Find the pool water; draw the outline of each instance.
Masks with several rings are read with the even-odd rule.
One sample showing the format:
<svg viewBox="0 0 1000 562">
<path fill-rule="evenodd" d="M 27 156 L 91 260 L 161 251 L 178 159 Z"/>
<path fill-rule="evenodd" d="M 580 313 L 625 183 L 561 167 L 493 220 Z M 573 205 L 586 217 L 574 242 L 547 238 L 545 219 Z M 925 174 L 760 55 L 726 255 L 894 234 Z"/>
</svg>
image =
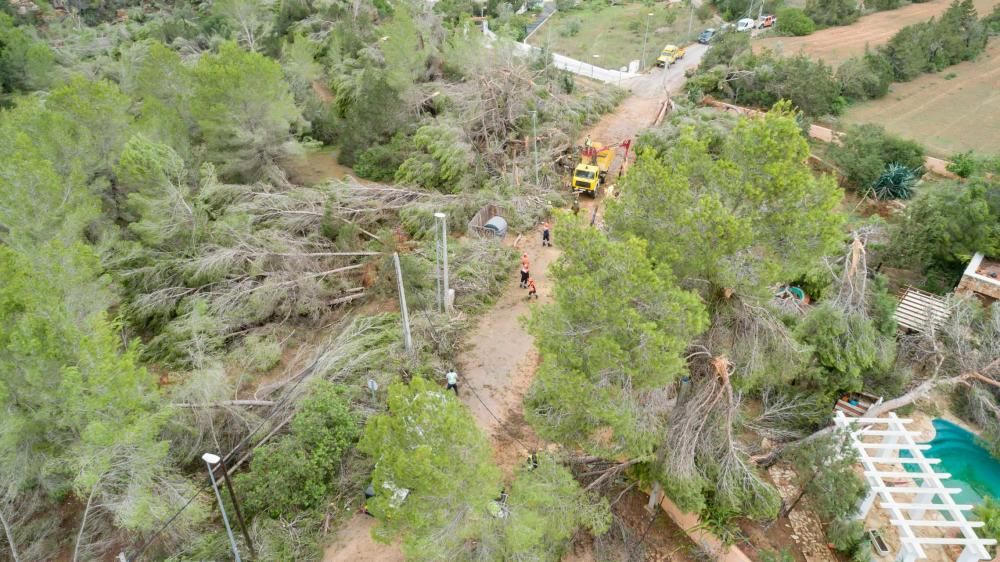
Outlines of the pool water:
<svg viewBox="0 0 1000 562">
<path fill-rule="evenodd" d="M 1000 499 L 1000 461 L 991 456 L 988 451 L 977 444 L 975 435 L 959 426 L 944 419 L 935 419 L 931 421 L 936 431 L 934 439 L 929 442 L 930 449 L 923 452 L 927 458 L 938 458 L 942 461 L 933 467 L 938 472 L 950 473 L 953 477 L 943 481 L 944 486 L 962 488 L 962 492 L 952 496 L 957 503 L 977 505 L 983 503 L 983 496 L 990 495 Z M 905 465 L 908 471 L 919 472 L 917 465 Z M 907 451 L 901 451 L 900 456 L 910 456 Z M 940 499 L 936 498 L 934 503 L 939 503 Z"/>
</svg>

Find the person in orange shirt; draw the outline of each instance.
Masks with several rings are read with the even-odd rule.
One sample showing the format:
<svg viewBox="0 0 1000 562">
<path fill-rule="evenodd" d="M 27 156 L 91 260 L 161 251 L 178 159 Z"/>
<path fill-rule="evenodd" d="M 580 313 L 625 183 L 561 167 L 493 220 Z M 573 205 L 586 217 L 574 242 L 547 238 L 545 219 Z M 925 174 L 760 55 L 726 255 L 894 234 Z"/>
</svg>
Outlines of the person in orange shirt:
<svg viewBox="0 0 1000 562">
<path fill-rule="evenodd" d="M 529 277 L 529 264 L 528 255 L 524 253 L 521 258 L 520 283 L 520 288 L 526 288 Z"/>
<path fill-rule="evenodd" d="M 549 222 L 545 221 L 543 224 L 542 243 L 543 247 L 547 246 L 551 247 L 550 226 Z"/>
<path fill-rule="evenodd" d="M 528 296 L 529 300 L 533 296 L 538 300 L 537 290 L 535 282 L 533 278 L 529 278 L 527 284 L 527 288 L 529 289 Z"/>
</svg>

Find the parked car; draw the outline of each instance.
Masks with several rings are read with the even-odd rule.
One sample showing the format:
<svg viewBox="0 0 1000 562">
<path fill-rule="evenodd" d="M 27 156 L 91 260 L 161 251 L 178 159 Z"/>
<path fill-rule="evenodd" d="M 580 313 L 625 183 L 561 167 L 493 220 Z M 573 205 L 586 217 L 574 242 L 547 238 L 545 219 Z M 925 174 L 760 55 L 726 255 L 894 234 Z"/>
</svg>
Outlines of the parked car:
<svg viewBox="0 0 1000 562">
<path fill-rule="evenodd" d="M 699 35 L 698 39 L 698 43 L 707 45 L 712 39 L 716 34 L 716 29 L 712 28 L 707 28 Z"/>
<path fill-rule="evenodd" d="M 764 29 L 769 28 L 775 25 L 776 21 L 776 16 L 772 15 L 764 15 L 758 20 L 757 25 L 757 29 Z"/>
<path fill-rule="evenodd" d="M 668 67 L 679 59 L 684 57 L 685 49 L 672 45 L 666 45 L 659 56 L 656 61 L 657 66 Z"/>
<path fill-rule="evenodd" d="M 750 18 L 744 18 L 739 20 L 738 20 L 736 28 L 737 32 L 742 32 L 751 31 L 755 26 L 755 21 Z"/>
</svg>

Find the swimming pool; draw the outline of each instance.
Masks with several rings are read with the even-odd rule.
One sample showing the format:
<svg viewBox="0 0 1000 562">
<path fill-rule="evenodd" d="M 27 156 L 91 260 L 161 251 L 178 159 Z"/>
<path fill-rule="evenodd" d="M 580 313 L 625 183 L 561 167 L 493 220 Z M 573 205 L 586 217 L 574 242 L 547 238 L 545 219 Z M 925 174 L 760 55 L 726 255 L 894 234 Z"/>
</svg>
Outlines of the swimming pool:
<svg viewBox="0 0 1000 562">
<path fill-rule="evenodd" d="M 946 487 L 962 487 L 962 492 L 953 496 L 957 503 L 977 505 L 982 503 L 984 495 L 990 495 L 1000 499 L 1000 462 L 977 444 L 975 435 L 959 426 L 944 419 L 933 419 L 932 423 L 936 433 L 934 439 L 927 443 L 932 447 L 923 454 L 929 458 L 938 458 L 942 461 L 935 466 L 936 471 L 950 473 L 953 478 L 942 481 Z M 905 465 L 908 471 L 919 472 L 918 465 Z M 901 456 L 909 456 L 907 451 L 901 451 Z M 940 502 L 938 497 L 934 503 Z"/>
</svg>

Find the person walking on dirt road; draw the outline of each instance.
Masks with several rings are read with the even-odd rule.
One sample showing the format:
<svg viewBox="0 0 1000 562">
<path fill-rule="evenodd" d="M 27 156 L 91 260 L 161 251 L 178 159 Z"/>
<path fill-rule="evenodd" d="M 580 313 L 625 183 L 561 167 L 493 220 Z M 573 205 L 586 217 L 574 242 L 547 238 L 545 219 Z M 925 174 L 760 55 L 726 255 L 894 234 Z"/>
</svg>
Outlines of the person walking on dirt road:
<svg viewBox="0 0 1000 562">
<path fill-rule="evenodd" d="M 572 205 L 572 211 L 575 217 L 576 216 L 577 216 L 580 210 L 580 207 L 579 194 L 575 194 L 574 199 Z"/>
<path fill-rule="evenodd" d="M 453 367 L 452 367 L 446 375 L 447 385 L 446 390 L 453 390 L 458 397 L 457 383 L 458 376 Z"/>
<path fill-rule="evenodd" d="M 520 288 L 526 288 L 528 283 L 529 275 L 529 262 L 527 253 L 523 253 L 521 259 L 520 282 Z"/>
<path fill-rule="evenodd" d="M 543 247 L 547 246 L 550 247 L 552 246 L 551 240 L 550 229 L 550 223 L 546 221 L 543 224 L 542 243 Z"/>
<path fill-rule="evenodd" d="M 538 299 L 537 291 L 534 279 L 529 277 L 527 284 L 527 288 L 529 289 L 528 296 L 529 301 L 532 296 Z"/>
</svg>

